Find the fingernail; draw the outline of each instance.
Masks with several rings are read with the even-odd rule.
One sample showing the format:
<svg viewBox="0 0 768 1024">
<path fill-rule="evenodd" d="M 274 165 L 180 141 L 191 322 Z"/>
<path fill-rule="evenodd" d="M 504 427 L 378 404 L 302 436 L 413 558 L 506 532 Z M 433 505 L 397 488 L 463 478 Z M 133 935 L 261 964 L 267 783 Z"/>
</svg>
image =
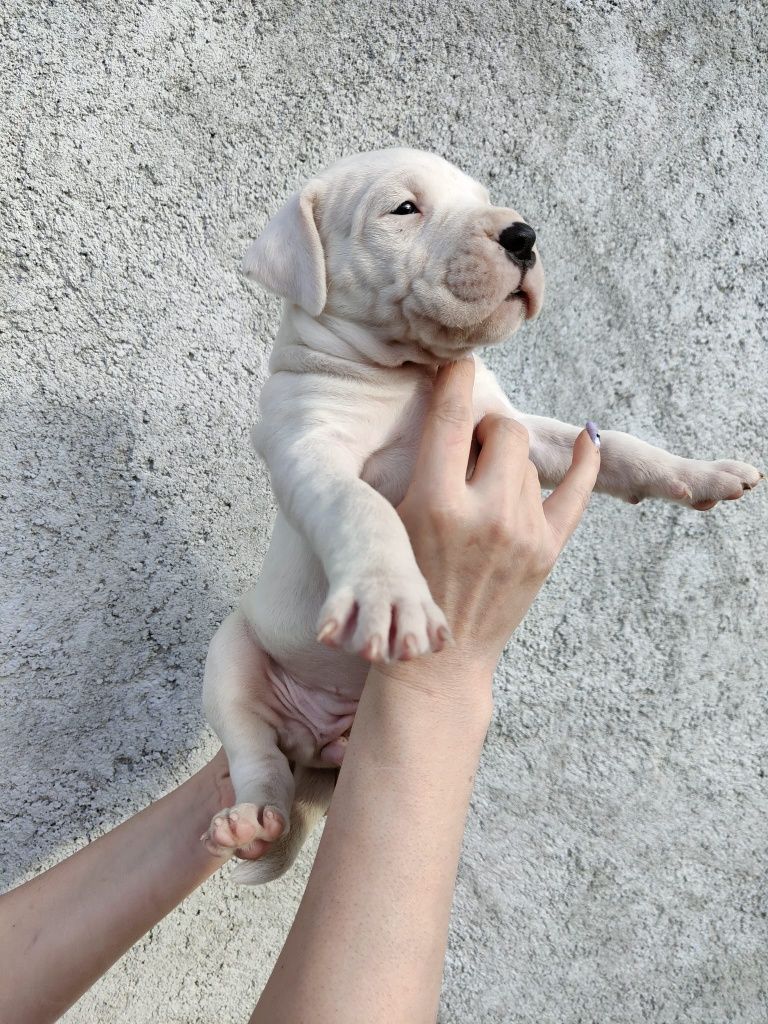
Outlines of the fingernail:
<svg viewBox="0 0 768 1024">
<path fill-rule="evenodd" d="M 586 429 L 591 440 L 597 448 L 601 447 L 600 433 L 599 433 L 597 424 L 592 421 L 586 421 Z"/>
</svg>

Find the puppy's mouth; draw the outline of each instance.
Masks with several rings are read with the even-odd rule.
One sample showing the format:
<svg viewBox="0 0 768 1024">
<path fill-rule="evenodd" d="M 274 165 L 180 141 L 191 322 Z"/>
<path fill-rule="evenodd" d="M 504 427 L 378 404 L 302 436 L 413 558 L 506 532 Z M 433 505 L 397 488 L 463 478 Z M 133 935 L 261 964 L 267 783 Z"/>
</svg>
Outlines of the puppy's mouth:
<svg viewBox="0 0 768 1024">
<path fill-rule="evenodd" d="M 510 303 L 519 301 L 523 318 L 527 320 L 532 320 L 537 316 L 541 308 L 543 287 L 541 273 L 534 270 L 530 275 L 525 268 L 523 272 L 517 288 L 509 292 L 504 301 Z"/>
<path fill-rule="evenodd" d="M 531 308 L 531 298 L 528 291 L 521 287 L 514 291 L 509 293 L 505 298 L 505 302 L 511 302 L 515 300 L 520 300 L 523 305 L 524 315 L 527 320 L 530 316 Z"/>
</svg>

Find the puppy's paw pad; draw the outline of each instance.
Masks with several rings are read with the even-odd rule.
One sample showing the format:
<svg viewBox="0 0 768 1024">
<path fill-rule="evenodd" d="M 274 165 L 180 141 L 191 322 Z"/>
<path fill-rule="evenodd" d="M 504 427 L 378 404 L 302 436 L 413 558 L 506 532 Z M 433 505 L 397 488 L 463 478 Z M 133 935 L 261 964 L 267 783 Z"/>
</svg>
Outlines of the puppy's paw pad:
<svg viewBox="0 0 768 1024">
<path fill-rule="evenodd" d="M 207 831 L 201 838 L 207 850 L 215 856 L 226 856 L 240 849 L 246 849 L 257 841 L 272 843 L 282 835 L 286 827 L 286 819 L 280 811 L 269 805 L 260 807 L 252 803 L 242 803 L 230 808 L 225 808 L 214 816 Z"/>
</svg>

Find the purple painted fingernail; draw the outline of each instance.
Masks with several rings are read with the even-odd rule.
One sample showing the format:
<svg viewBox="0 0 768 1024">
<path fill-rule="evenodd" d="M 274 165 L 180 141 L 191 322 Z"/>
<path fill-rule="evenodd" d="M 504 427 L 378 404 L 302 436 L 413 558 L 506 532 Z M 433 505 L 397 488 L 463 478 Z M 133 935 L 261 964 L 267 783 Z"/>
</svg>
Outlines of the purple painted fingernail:
<svg viewBox="0 0 768 1024">
<path fill-rule="evenodd" d="M 600 433 L 599 433 L 597 424 L 592 421 L 586 421 L 586 429 L 591 440 L 597 448 L 601 447 Z"/>
</svg>

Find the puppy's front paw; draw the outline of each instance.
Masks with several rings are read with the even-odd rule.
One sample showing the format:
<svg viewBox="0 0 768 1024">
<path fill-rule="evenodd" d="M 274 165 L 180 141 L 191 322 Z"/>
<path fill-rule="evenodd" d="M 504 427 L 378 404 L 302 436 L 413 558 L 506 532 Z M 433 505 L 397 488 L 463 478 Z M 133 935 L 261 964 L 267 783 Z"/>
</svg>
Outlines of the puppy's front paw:
<svg viewBox="0 0 768 1024">
<path fill-rule="evenodd" d="M 741 486 L 742 493 L 755 487 L 765 477 L 762 472 L 749 464 L 733 460 L 719 460 L 714 462 L 704 464 L 713 468 L 719 473 L 724 473 L 736 478 Z M 735 497 L 740 497 L 737 486 L 735 490 Z"/>
<path fill-rule="evenodd" d="M 371 572 L 365 577 L 333 586 L 318 618 L 318 640 L 329 646 L 357 654 L 370 661 L 408 660 L 423 654 L 441 650 L 451 635 L 444 615 L 432 599 L 425 581 L 416 572 L 412 575 L 391 575 L 381 572 Z"/>
<path fill-rule="evenodd" d="M 252 803 L 242 803 L 230 808 L 225 808 L 214 816 L 208 829 L 200 838 L 209 852 L 216 856 L 229 856 L 239 849 L 246 855 L 259 855 L 267 850 L 268 844 L 278 839 L 286 829 L 286 821 L 281 812 L 272 806 L 258 807 Z"/>
<path fill-rule="evenodd" d="M 721 500 L 736 500 L 759 483 L 764 474 L 749 464 L 732 460 L 722 460 L 710 462 L 688 459 L 673 459 L 648 489 L 647 494 L 639 493 L 628 498 L 634 504 L 646 496 L 655 496 L 682 503 L 700 511 L 710 510 Z"/>
</svg>

